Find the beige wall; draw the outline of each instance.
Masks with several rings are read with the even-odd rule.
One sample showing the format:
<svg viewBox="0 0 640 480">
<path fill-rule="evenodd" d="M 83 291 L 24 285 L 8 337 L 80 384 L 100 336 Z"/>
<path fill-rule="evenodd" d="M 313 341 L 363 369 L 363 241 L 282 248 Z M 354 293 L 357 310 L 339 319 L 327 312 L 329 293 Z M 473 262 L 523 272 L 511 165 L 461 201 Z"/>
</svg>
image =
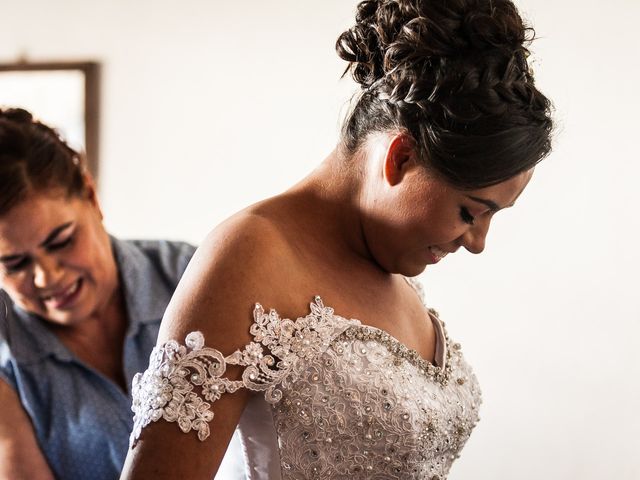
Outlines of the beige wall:
<svg viewBox="0 0 640 480">
<path fill-rule="evenodd" d="M 555 153 L 542 166 L 517 207 L 496 217 L 485 254 L 475 257 L 460 252 L 423 275 L 430 302 L 440 310 L 452 335 L 460 340 L 484 387 L 483 420 L 452 472 L 451 479 L 640 479 L 639 357 L 640 309 L 637 302 L 640 222 L 639 165 L 636 145 L 639 101 L 636 83 L 640 73 L 636 25 L 640 12 L 640 1 L 626 0 L 605 2 L 524 0 L 519 3 L 535 23 L 540 39 L 533 47 L 539 85 L 557 103 L 559 130 Z M 0 63 L 26 53 L 32 60 L 95 59 L 103 63 L 101 195 L 109 229 L 122 237 L 170 237 L 197 241 L 214 225 L 244 205 L 285 189 L 320 162 L 335 144 L 339 115 L 353 87 L 350 80 L 338 81 L 343 67 L 332 50 L 336 35 L 351 21 L 354 0 L 168 1 L 0 0 Z"/>
</svg>

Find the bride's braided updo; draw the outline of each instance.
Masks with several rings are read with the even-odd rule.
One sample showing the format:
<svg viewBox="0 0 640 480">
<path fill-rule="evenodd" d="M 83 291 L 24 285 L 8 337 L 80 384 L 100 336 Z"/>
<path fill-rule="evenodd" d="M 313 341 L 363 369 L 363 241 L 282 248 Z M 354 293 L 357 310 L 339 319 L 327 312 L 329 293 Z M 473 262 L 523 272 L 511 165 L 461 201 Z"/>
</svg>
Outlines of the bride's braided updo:
<svg viewBox="0 0 640 480">
<path fill-rule="evenodd" d="M 527 47 L 533 36 L 533 30 L 525 26 L 513 3 L 508 0 L 365 0 L 358 5 L 355 25 L 341 34 L 336 43 L 338 55 L 349 62 L 348 70 L 363 89 L 343 128 L 343 145 L 353 154 L 370 132 L 394 129 L 405 130 L 415 139 L 418 150 L 425 162 L 454 186 L 465 189 L 476 189 L 499 183 L 533 167 L 550 152 L 552 124 L 549 100 L 537 90 L 527 60 L 529 54 Z"/>
</svg>

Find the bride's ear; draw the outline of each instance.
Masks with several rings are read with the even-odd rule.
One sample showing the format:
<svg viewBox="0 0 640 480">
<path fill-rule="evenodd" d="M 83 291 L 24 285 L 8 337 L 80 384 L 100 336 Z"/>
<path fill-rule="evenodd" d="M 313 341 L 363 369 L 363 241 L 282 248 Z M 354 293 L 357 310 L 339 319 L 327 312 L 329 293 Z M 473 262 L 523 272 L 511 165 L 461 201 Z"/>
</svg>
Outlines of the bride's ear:
<svg viewBox="0 0 640 480">
<path fill-rule="evenodd" d="M 386 181 L 391 187 L 401 182 L 408 170 L 415 165 L 416 157 L 416 144 L 414 139 L 406 133 L 402 132 L 391 137 L 384 160 L 384 177 Z"/>
</svg>

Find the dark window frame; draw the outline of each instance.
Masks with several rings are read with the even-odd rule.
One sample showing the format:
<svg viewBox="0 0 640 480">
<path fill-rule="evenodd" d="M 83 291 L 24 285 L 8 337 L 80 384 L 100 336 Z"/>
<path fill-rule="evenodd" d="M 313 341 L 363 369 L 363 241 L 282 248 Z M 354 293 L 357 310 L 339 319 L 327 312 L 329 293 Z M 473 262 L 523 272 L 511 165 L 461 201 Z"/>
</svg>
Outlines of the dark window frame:
<svg viewBox="0 0 640 480">
<path fill-rule="evenodd" d="M 0 73 L 5 72 L 54 71 L 65 71 L 72 70 L 82 72 L 84 77 L 84 112 L 85 134 L 85 144 L 87 163 L 88 168 L 97 182 L 99 171 L 99 154 L 100 100 L 100 63 L 91 61 L 80 61 L 76 62 L 28 62 L 6 63 L 0 64 Z"/>
</svg>

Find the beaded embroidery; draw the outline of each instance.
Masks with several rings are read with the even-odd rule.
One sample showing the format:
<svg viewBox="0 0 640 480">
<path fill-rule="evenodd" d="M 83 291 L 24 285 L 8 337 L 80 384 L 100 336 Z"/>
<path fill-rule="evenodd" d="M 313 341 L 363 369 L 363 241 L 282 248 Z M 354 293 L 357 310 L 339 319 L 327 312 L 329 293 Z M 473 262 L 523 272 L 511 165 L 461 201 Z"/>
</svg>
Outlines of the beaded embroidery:
<svg viewBox="0 0 640 480">
<path fill-rule="evenodd" d="M 210 435 L 209 423 L 215 415 L 210 411 L 211 404 L 226 392 L 232 393 L 243 387 L 255 391 L 264 391 L 266 401 L 276 404 L 282 397 L 282 388 L 286 388 L 306 366 L 305 362 L 326 349 L 333 338 L 351 325 L 359 322 L 335 316 L 332 308 L 325 307 L 320 297 L 315 297 L 315 302 L 310 304 L 311 313 L 294 321 L 280 318 L 276 311 L 271 309 L 268 315 L 260 304 L 256 304 L 253 314 L 255 320 L 249 329 L 254 338 L 242 351 L 238 350 L 226 357 L 216 349 L 204 347 L 204 338 L 201 332 L 192 332 L 187 335 L 184 347 L 173 339 L 152 350 L 148 369 L 142 374 L 138 373 L 134 376 L 132 389 L 133 399 L 134 425 L 130 442 L 133 446 L 144 427 L 153 422 L 163 419 L 170 422 L 177 422 L 182 432 L 197 431 L 199 439 L 203 441 Z M 223 377 L 227 365 L 245 366 L 241 380 L 232 381 Z M 194 391 L 194 387 L 200 387 L 201 395 Z"/>
<path fill-rule="evenodd" d="M 352 327 L 339 337 L 303 374 L 285 393 L 281 402 L 273 406 L 283 480 L 296 479 L 402 480 L 445 479 L 453 462 L 458 456 L 478 419 L 480 394 L 475 377 L 461 355 L 460 350 L 453 349 L 449 359 L 452 378 L 465 380 L 445 383 L 437 379 L 435 372 L 424 375 L 422 364 L 412 354 L 398 355 L 403 350 L 393 338 L 390 342 L 380 342 L 386 337 L 377 332 L 373 335 L 363 326 Z M 364 333 L 361 340 L 357 338 L 359 332 Z"/>
<path fill-rule="evenodd" d="M 280 318 L 275 309 L 266 313 L 260 304 L 256 304 L 250 329 L 254 341 L 225 358 L 217 349 L 204 347 L 204 338 L 200 332 L 189 333 L 183 346 L 172 340 L 153 350 L 148 371 L 134 378 L 133 396 L 134 428 L 131 439 L 133 445 L 145 426 L 161 419 L 177 423 L 183 432 L 196 431 L 199 439 L 204 440 L 210 435 L 209 424 L 214 417 L 210 404 L 226 392 L 233 392 L 240 388 L 263 392 L 270 405 L 277 437 L 282 480 L 323 478 L 356 480 L 383 479 L 445 479 L 451 466 L 478 420 L 478 410 L 481 400 L 477 379 L 462 356 L 459 344 L 452 343 L 444 330 L 446 353 L 444 365 L 434 365 L 384 331 L 336 315 L 316 297 L 309 314 L 294 321 Z M 224 377 L 227 364 L 245 367 L 241 380 L 233 381 Z M 429 310 L 441 324 L 436 312 Z"/>
<path fill-rule="evenodd" d="M 396 363 L 400 362 L 402 358 L 405 359 L 415 366 L 422 375 L 432 378 L 443 385 L 447 385 L 452 370 L 451 359 L 451 348 L 447 348 L 444 368 L 436 366 L 422 358 L 415 350 L 411 349 L 386 332 L 377 328 L 364 325 L 349 327 L 344 333 L 340 335 L 339 339 L 357 340 L 364 341 L 374 341 L 381 344 L 391 353 L 396 357 Z M 431 314 L 438 317 L 437 311 L 430 309 Z M 450 343 L 445 329 L 445 343 Z"/>
</svg>

